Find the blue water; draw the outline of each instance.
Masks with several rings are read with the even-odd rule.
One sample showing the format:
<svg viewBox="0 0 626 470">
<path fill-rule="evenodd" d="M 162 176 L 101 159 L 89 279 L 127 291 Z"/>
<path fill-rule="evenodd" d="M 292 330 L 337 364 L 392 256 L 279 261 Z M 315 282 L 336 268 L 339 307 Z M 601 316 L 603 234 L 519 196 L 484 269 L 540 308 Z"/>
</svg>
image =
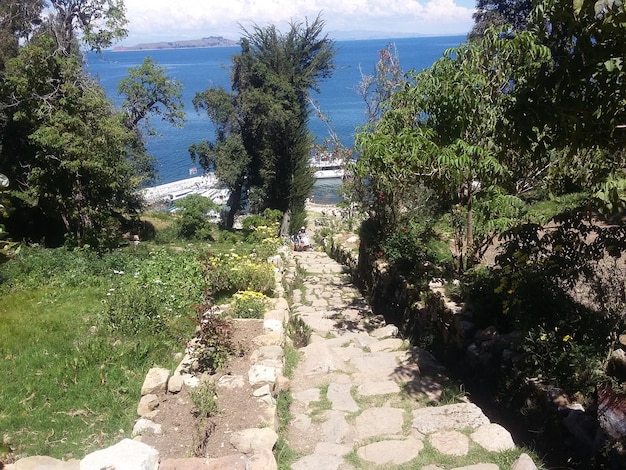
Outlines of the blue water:
<svg viewBox="0 0 626 470">
<path fill-rule="evenodd" d="M 214 128 L 206 115 L 198 115 L 193 108 L 192 101 L 195 94 L 209 87 L 220 86 L 230 89 L 230 71 L 231 57 L 240 52 L 239 46 L 220 48 L 114 52 L 107 51 L 102 54 L 89 53 L 87 57 L 87 67 L 91 74 L 98 78 L 111 100 L 119 106 L 121 99 L 117 93 L 117 86 L 120 80 L 125 77 L 129 68 L 140 65 L 146 56 L 151 56 L 153 60 L 166 69 L 169 76 L 181 82 L 183 86 L 183 98 L 187 120 L 183 128 L 175 128 L 153 118 L 151 123 L 161 135 L 148 139 L 148 151 L 158 160 L 159 183 L 167 183 L 188 177 L 193 166 L 188 151 L 189 144 L 203 140 L 214 140 Z M 465 36 L 451 36 L 354 41 L 337 41 L 336 69 L 332 77 L 321 83 L 319 94 L 314 92 L 313 97 L 320 105 L 323 112 L 330 118 L 333 128 L 345 145 L 352 147 L 357 127 L 365 123 L 365 107 L 361 97 L 354 91 L 361 78 L 361 72 L 372 75 L 378 56 L 378 52 L 392 42 L 396 45 L 403 70 L 421 70 L 428 67 L 441 56 L 444 50 L 457 46 L 465 41 Z M 310 129 L 320 141 L 328 136 L 328 130 L 320 120 L 312 116 L 310 122 Z M 324 203 L 323 198 L 314 193 L 314 199 Z M 323 186 L 328 188 L 328 181 Z"/>
</svg>

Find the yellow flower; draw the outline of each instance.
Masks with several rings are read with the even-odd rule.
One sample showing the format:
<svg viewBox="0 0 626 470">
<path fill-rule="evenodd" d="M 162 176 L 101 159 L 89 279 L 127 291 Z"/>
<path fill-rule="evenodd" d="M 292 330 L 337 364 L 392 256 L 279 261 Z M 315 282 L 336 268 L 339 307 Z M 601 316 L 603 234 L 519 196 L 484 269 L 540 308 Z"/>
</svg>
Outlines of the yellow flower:
<svg viewBox="0 0 626 470">
<path fill-rule="evenodd" d="M 545 341 L 547 339 L 547 335 L 545 333 L 540 336 L 540 340 Z"/>
<path fill-rule="evenodd" d="M 571 336 L 570 335 L 566 335 L 561 339 L 565 342 L 569 341 L 571 338 Z"/>
</svg>

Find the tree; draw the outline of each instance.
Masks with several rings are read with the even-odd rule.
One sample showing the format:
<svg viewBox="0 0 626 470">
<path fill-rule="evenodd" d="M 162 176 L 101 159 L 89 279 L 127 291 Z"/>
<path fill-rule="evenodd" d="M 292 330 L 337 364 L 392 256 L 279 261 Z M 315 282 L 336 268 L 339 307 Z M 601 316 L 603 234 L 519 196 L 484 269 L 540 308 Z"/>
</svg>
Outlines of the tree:
<svg viewBox="0 0 626 470">
<path fill-rule="evenodd" d="M 324 23 L 319 16 L 311 23 L 292 23 L 289 32 L 283 35 L 273 26 L 262 28 L 255 25 L 251 31 L 244 30 L 245 35 L 241 42 L 241 53 L 233 57 L 232 82 L 233 96 L 222 91 L 214 95 L 198 95 L 198 105 L 206 109 L 209 116 L 218 126 L 217 143 L 203 146 L 205 150 L 218 149 L 225 160 L 230 151 L 238 152 L 239 144 L 245 149 L 245 156 L 231 155 L 235 164 L 230 166 L 231 184 L 245 181 L 250 203 L 255 210 L 262 211 L 267 208 L 279 210 L 289 217 L 292 231 L 304 223 L 304 204 L 311 191 L 314 179 L 309 166 L 309 153 L 313 142 L 307 127 L 309 113 L 308 102 L 309 89 L 316 90 L 319 80 L 330 76 L 333 66 L 334 48 L 331 40 L 322 35 Z M 237 201 L 232 200 L 231 212 L 238 210 Z M 228 140 L 228 145 L 217 145 Z"/>
<path fill-rule="evenodd" d="M 468 36 L 469 40 L 478 39 L 483 36 L 490 27 L 502 27 L 506 25 L 512 31 L 518 32 L 528 29 L 528 19 L 534 3 L 530 0 L 477 0 L 476 5 L 476 10 L 473 15 L 475 24 Z"/>
<path fill-rule="evenodd" d="M 20 41 L 29 37 L 37 25 L 41 23 L 40 15 L 43 8 L 43 0 L 5 0 L 0 5 L 0 72 L 4 69 L 3 63 L 9 58 L 16 57 Z"/>
<path fill-rule="evenodd" d="M 145 176 L 142 185 L 155 179 L 156 175 L 153 158 L 147 155 L 147 151 L 145 143 L 145 135 L 154 137 L 157 133 L 150 123 L 150 116 L 156 116 L 176 127 L 181 127 L 186 119 L 183 109 L 182 96 L 182 85 L 178 82 L 169 78 L 164 68 L 155 63 L 150 57 L 146 57 L 142 65 L 129 69 L 127 76 L 118 84 L 118 93 L 124 97 L 122 107 L 125 117 L 124 123 L 135 135 L 136 139 L 129 148 L 129 153 L 133 154 L 132 160 L 135 166 L 137 174 Z"/>
<path fill-rule="evenodd" d="M 321 37 L 324 25 L 319 15 L 312 23 L 292 23 L 289 31 L 284 35 L 280 34 L 273 25 L 262 29 L 256 25 L 251 32 L 246 30 L 240 57 L 235 59 L 233 74 L 233 89 L 238 92 L 242 111 L 242 140 L 252 159 L 250 176 L 251 184 L 257 187 L 258 193 L 252 202 L 257 204 L 259 209 L 271 208 L 280 210 L 290 217 L 290 226 L 292 233 L 304 223 L 304 204 L 310 193 L 314 181 L 308 163 L 312 140 L 307 128 L 308 116 L 308 94 L 310 89 L 317 90 L 319 80 L 330 76 L 333 66 L 334 48 L 331 40 L 326 36 Z"/>
<path fill-rule="evenodd" d="M 379 59 L 376 64 L 374 75 L 367 75 L 361 69 L 361 80 L 357 87 L 357 92 L 364 100 L 366 107 L 367 124 L 371 125 L 379 120 L 387 109 L 389 99 L 394 92 L 399 90 L 406 84 L 407 80 L 401 66 L 398 52 L 394 43 L 389 43 L 386 48 L 379 51 Z"/>
<path fill-rule="evenodd" d="M 83 71 L 80 58 L 74 55 L 67 55 L 58 49 L 55 40 L 46 35 L 39 35 L 21 48 L 17 57 L 7 62 L 5 74 L 5 100 L 11 103 L 10 118 L 4 138 L 1 165 L 20 190 L 12 192 L 19 202 L 15 217 L 27 217 L 32 220 L 32 210 L 62 224 L 68 242 L 72 245 L 102 245 L 114 240 L 118 234 L 122 217 L 137 210 L 140 202 L 136 192 L 140 179 L 135 175 L 132 162 L 126 157 L 135 136 L 124 125 L 122 115 L 115 113 L 102 88 L 91 80 Z"/>
<path fill-rule="evenodd" d="M 56 38 L 58 46 L 68 54 L 75 49 L 79 40 L 83 42 L 92 50 L 99 51 L 110 46 L 116 41 L 127 36 L 127 30 L 123 28 L 127 23 L 125 15 L 125 8 L 123 0 L 49 0 L 55 12 L 47 26 Z"/>
<path fill-rule="evenodd" d="M 149 122 L 150 115 L 154 115 L 177 127 L 181 127 L 185 121 L 184 106 L 182 102 L 182 84 L 167 77 L 166 70 L 153 61 L 150 57 L 146 57 L 141 66 L 130 68 L 128 74 L 118 85 L 118 93 L 125 97 L 122 106 L 127 116 L 127 126 L 131 129 L 137 129 L 141 124 L 149 136 L 157 133 Z"/>
<path fill-rule="evenodd" d="M 414 191 L 421 186 L 431 189 L 436 195 L 442 208 L 449 210 L 455 234 L 455 256 L 458 268 L 462 270 L 476 263 L 495 234 L 507 228 L 521 205 L 515 183 L 529 171 L 509 165 L 512 154 L 493 137 L 502 124 L 503 113 L 514 99 L 513 89 L 549 58 L 548 49 L 535 45 L 531 33 L 521 33 L 510 39 L 493 31 L 479 41 L 447 51 L 429 70 L 413 75 L 409 84 L 392 95 L 388 110 L 372 131 L 361 133 L 357 138 L 357 146 L 363 152 L 356 165 L 357 178 L 361 181 L 361 201 L 365 203 L 382 239 L 397 229 L 401 215 L 412 209 Z"/>
</svg>

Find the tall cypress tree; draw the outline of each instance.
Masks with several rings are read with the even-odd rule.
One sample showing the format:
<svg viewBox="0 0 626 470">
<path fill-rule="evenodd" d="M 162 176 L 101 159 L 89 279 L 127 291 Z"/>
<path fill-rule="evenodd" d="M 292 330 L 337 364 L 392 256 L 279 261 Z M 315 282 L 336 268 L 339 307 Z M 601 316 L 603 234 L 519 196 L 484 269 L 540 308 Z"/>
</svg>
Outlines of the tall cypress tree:
<svg viewBox="0 0 626 470">
<path fill-rule="evenodd" d="M 241 168 L 241 176 L 245 179 L 253 209 L 260 211 L 267 208 L 282 210 L 291 220 L 291 232 L 305 221 L 304 205 L 311 192 L 314 181 L 312 172 L 309 166 L 309 155 L 313 140 L 307 126 L 309 113 L 308 98 L 310 90 L 318 90 L 318 82 L 332 74 L 335 51 L 333 42 L 323 34 L 324 23 L 319 15 L 313 22 L 291 23 L 289 32 L 282 34 L 272 25 L 262 28 L 255 25 L 250 31 L 246 30 L 241 42 L 241 53 L 233 57 L 232 86 L 234 93 L 234 112 L 237 117 L 237 126 L 229 130 L 240 133 L 242 144 L 247 154 L 248 162 L 245 168 Z M 209 115 L 216 123 L 215 114 L 207 110 Z"/>
</svg>

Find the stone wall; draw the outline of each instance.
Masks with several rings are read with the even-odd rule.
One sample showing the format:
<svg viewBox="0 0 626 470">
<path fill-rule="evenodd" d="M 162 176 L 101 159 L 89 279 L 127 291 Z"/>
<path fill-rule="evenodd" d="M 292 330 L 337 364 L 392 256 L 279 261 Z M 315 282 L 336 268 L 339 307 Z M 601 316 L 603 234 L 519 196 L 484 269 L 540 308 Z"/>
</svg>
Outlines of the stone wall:
<svg viewBox="0 0 626 470">
<path fill-rule="evenodd" d="M 415 344 L 426 348 L 444 365 L 462 377 L 469 378 L 491 392 L 502 392 L 502 384 L 508 383 L 507 396 L 501 398 L 515 409 L 524 408 L 531 410 L 525 421 L 517 419 L 520 431 L 528 434 L 532 419 L 536 418 L 543 433 L 534 435 L 531 442 L 541 445 L 548 444 L 552 453 L 564 452 L 564 457 L 573 456 L 584 461 L 594 461 L 614 436 L 601 423 L 612 418 L 612 429 L 619 427 L 613 424 L 619 421 L 623 429 L 615 434 L 626 435 L 623 418 L 626 414 L 626 393 L 612 399 L 610 412 L 604 411 L 600 414 L 571 398 L 563 390 L 545 385 L 538 380 L 522 376 L 517 366 L 523 355 L 521 348 L 523 332 L 501 333 L 491 325 L 480 325 L 471 309 L 446 298 L 443 284 L 434 282 L 420 289 L 410 283 L 381 259 L 366 256 L 369 251 L 361 245 L 358 254 L 343 248 L 340 238 L 326 241 L 326 249 L 332 257 L 349 267 L 355 280 L 362 288 L 376 314 L 382 314 L 387 322 L 395 324 L 403 335 Z M 617 457 L 610 455 L 608 460 L 626 462 L 626 451 L 623 446 Z M 491 407 L 502 411 L 502 403 L 496 406 L 492 402 Z M 626 364 L 626 356 L 620 363 Z"/>
</svg>

